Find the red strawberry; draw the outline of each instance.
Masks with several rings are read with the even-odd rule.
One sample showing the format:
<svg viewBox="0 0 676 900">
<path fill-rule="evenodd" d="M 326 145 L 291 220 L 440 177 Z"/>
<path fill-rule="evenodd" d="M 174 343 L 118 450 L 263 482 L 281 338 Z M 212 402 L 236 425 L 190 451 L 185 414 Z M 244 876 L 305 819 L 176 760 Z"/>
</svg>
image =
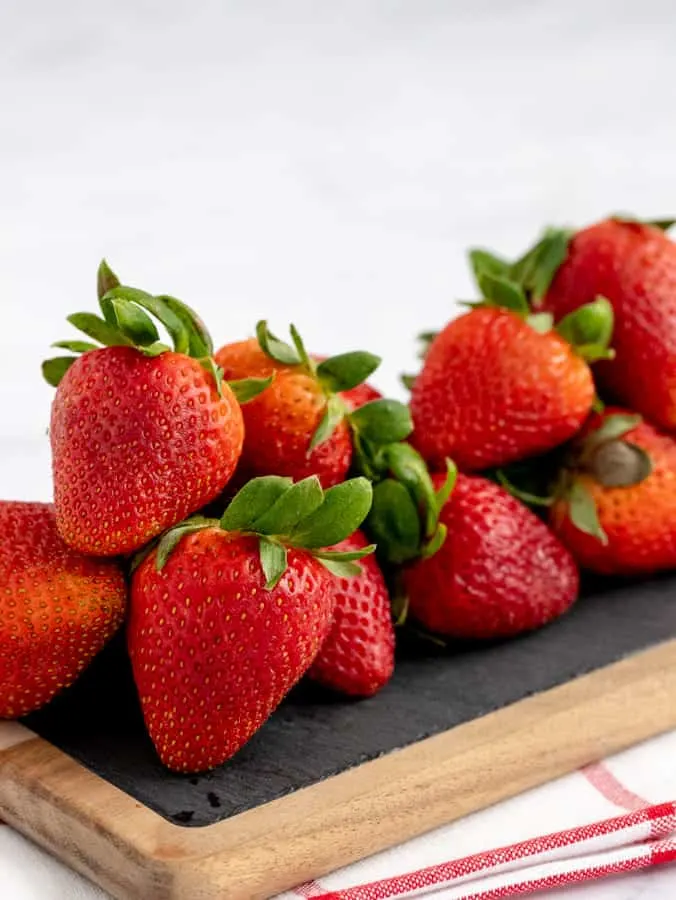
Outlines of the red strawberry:
<svg viewBox="0 0 676 900">
<path fill-rule="evenodd" d="M 408 596 L 410 615 L 430 631 L 447 637 L 465 639 L 489 639 L 510 637 L 540 627 L 564 613 L 575 601 L 578 589 L 578 573 L 572 556 L 541 520 L 499 486 L 483 478 L 458 475 L 455 489 L 443 506 L 440 517 L 448 532 L 445 542 L 433 556 L 421 559 L 404 569 L 404 581 Z M 437 475 L 432 477 L 436 487 L 441 487 L 444 477 Z"/>
<path fill-rule="evenodd" d="M 366 479 L 354 479 L 323 493 L 316 476 L 292 485 L 289 479 L 274 476 L 252 480 L 233 500 L 220 522 L 196 518 L 167 533 L 133 576 L 128 642 L 134 674 L 148 731 L 164 764 L 176 771 L 203 771 L 226 761 L 255 733 L 310 666 L 330 630 L 334 604 L 334 577 L 354 574 L 354 560 L 370 551 L 362 549 L 347 554 L 317 549 L 340 541 L 360 524 L 370 505 L 371 489 Z"/>
<path fill-rule="evenodd" d="M 599 364 L 598 373 L 603 385 L 621 401 L 667 429 L 676 428 L 676 244 L 668 238 L 660 228 L 634 221 L 609 219 L 577 233 L 570 242 L 565 260 L 559 268 L 543 300 L 543 308 L 551 311 L 558 320 L 598 295 L 603 295 L 612 303 L 615 317 L 613 344 L 616 354 L 613 360 Z"/>
<path fill-rule="evenodd" d="M 391 678 L 394 668 L 394 649 L 395 641 L 388 590 L 382 573 L 374 557 L 367 557 L 361 562 L 362 574 L 342 578 L 334 589 L 334 621 L 329 635 L 322 645 L 321 650 L 309 672 L 311 679 L 343 694 L 366 697 L 376 694 Z M 368 540 L 359 530 L 333 549 L 345 551 L 362 550 L 368 546 Z"/>
<path fill-rule="evenodd" d="M 52 506 L 40 503 L 0 502 L 0 581 L 4 588 L 0 603 L 0 718 L 17 718 L 37 709 L 46 703 L 58 692 L 72 683 L 120 626 L 125 613 L 126 589 L 123 574 L 115 562 L 86 558 L 68 548 L 58 535 Z"/>
<path fill-rule="evenodd" d="M 447 457 L 452 457 L 461 469 L 470 471 L 501 465 L 546 451 L 569 439 L 580 428 L 590 411 L 594 396 L 594 386 L 589 366 L 566 340 L 554 332 L 538 333 L 528 320 L 508 310 L 490 307 L 474 309 L 448 324 L 431 343 L 420 373 L 412 386 L 411 411 L 415 428 L 413 442 L 432 467 L 440 468 Z"/>
<path fill-rule="evenodd" d="M 104 349 L 79 341 L 64 341 L 57 345 L 84 355 L 47 361 L 43 368 L 49 382 L 58 386 L 52 409 L 51 436 L 57 525 L 63 538 L 72 548 L 98 556 L 128 554 L 219 495 L 236 469 L 243 442 L 243 418 L 234 391 L 221 380 L 211 356 L 210 338 L 198 318 L 175 298 L 155 297 L 134 289 L 115 286 L 100 298 L 105 320 L 84 312 L 68 319 L 88 335 L 107 345 Z M 156 327 L 143 308 L 156 315 L 173 335 L 177 353 L 160 343 Z M 266 386 L 267 381 L 232 386 L 245 397 Z"/>
<path fill-rule="evenodd" d="M 375 397 L 376 391 L 361 383 L 381 363 L 379 358 L 364 352 L 348 353 L 318 362 L 308 355 L 296 331 L 292 329 L 294 346 L 287 345 L 271 335 L 264 321 L 257 325 L 258 338 L 223 346 L 215 356 L 227 379 L 274 377 L 271 386 L 244 409 L 245 439 L 242 463 L 244 471 L 254 475 L 279 474 L 298 479 L 316 473 L 325 488 L 343 481 L 353 460 L 353 434 L 362 434 L 368 441 L 374 438 L 383 443 L 398 439 L 410 430 L 410 419 L 399 403 L 380 399 L 366 403 L 368 391 Z"/>
<path fill-rule="evenodd" d="M 581 566 L 596 572 L 611 574 L 646 574 L 659 570 L 676 568 L 676 441 L 626 410 L 610 409 L 603 414 L 593 416 L 583 434 L 562 485 L 561 496 L 551 509 L 551 525 Z"/>
</svg>

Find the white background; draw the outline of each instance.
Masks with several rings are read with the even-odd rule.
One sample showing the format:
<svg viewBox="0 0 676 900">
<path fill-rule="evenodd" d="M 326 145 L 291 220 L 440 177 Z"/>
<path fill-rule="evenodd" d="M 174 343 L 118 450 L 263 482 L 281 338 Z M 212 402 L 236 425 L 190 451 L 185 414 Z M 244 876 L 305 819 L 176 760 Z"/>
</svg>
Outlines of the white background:
<svg viewBox="0 0 676 900">
<path fill-rule="evenodd" d="M 219 344 L 247 335 L 258 317 L 269 317 L 279 331 L 293 319 L 317 353 L 364 347 L 385 355 L 380 385 L 394 391 L 398 373 L 414 365 L 414 334 L 449 318 L 456 300 L 472 293 L 463 251 L 477 242 L 516 253 L 545 222 L 583 224 L 613 210 L 660 216 L 676 212 L 676 8 L 671 0 L 407 0 L 268 0 L 228 2 L 185 0 L 0 0 L 0 496 L 46 499 L 50 492 L 46 431 L 51 390 L 41 383 L 39 365 L 51 341 L 71 335 L 65 314 L 94 307 L 94 271 L 103 254 L 127 283 L 182 297 L 202 311 Z"/>
</svg>

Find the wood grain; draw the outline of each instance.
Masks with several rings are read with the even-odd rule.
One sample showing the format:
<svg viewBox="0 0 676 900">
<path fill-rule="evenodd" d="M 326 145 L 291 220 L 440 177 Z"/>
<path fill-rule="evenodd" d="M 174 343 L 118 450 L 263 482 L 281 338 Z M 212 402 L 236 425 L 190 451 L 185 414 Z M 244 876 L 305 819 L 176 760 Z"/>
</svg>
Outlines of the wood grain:
<svg viewBox="0 0 676 900">
<path fill-rule="evenodd" d="M 0 816 L 122 900 L 257 900 L 271 895 L 537 785 L 676 726 L 676 640 L 369 763 L 294 794 L 212 826 L 190 829 L 170 824 L 38 737 L 0 750 Z M 7 728 L 0 725 L 0 749 Z"/>
</svg>

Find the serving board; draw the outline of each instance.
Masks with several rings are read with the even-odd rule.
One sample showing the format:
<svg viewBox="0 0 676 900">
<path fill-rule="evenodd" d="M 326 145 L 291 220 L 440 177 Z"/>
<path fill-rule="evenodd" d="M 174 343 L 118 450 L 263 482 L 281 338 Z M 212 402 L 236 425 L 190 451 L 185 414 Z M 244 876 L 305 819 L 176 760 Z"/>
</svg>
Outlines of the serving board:
<svg viewBox="0 0 676 900">
<path fill-rule="evenodd" d="M 510 642 L 439 649 L 415 640 L 404 645 L 394 679 L 379 696 L 363 702 L 338 701 L 305 684 L 295 691 L 253 740 L 228 765 L 200 777 L 170 775 L 160 767 L 144 732 L 121 642 L 114 643 L 73 688 L 23 724 L 0 723 L 0 816 L 122 900 L 252 900 L 269 896 L 584 765 L 676 725 L 676 576 L 641 582 L 592 584 L 570 614 L 543 630 Z"/>
</svg>

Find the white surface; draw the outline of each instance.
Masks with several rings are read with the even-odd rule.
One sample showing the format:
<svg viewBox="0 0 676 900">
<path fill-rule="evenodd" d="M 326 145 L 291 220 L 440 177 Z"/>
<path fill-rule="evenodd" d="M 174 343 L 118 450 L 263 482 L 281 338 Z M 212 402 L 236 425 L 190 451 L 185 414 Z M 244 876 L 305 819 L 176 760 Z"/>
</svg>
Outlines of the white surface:
<svg viewBox="0 0 676 900">
<path fill-rule="evenodd" d="M 245 335 L 259 316 L 269 317 L 280 330 L 293 319 L 317 352 L 364 347 L 386 356 L 379 382 L 394 390 L 398 373 L 414 365 L 413 334 L 447 319 L 455 299 L 471 292 L 463 248 L 477 241 L 516 252 L 545 221 L 582 223 L 616 209 L 661 216 L 676 210 L 674 97 L 676 13 L 672 0 L 531 0 L 381 0 L 217 2 L 190 0 L 0 0 L 0 496 L 46 498 L 49 494 L 49 461 L 45 438 L 50 390 L 41 384 L 38 367 L 51 341 L 71 334 L 64 315 L 93 306 L 95 265 L 104 253 L 127 283 L 173 293 L 200 307 L 219 343 Z M 585 888 L 575 893 L 590 899 L 676 895 L 676 873 L 611 888 Z M 15 881 L 15 898 L 76 897 L 75 892 L 53 894 L 27 877 L 26 887 Z"/>
</svg>

